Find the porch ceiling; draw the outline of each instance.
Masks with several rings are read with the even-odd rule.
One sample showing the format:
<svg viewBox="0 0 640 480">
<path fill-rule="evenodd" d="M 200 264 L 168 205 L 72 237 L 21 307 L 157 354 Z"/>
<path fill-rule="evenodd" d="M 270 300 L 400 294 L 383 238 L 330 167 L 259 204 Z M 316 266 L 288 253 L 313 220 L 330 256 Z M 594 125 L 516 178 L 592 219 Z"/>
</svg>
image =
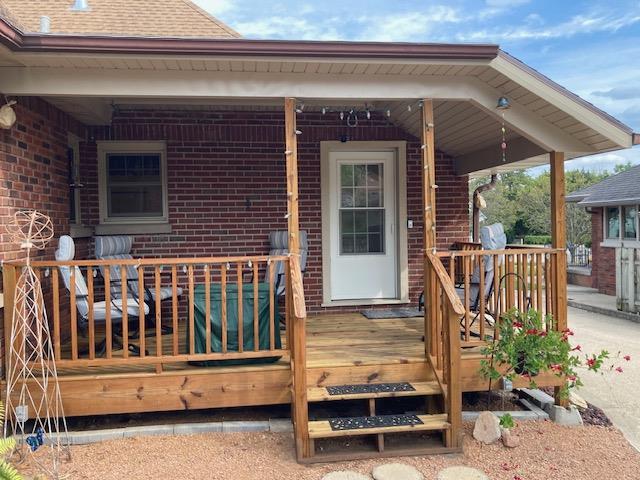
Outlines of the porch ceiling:
<svg viewBox="0 0 640 480">
<path fill-rule="evenodd" d="M 440 59 L 400 58 L 300 58 L 292 56 L 215 56 L 34 53 L 11 53 L 4 55 L 0 50 L 0 92 L 11 95 L 40 95 L 87 124 L 109 124 L 111 117 L 111 104 L 124 104 L 147 108 L 151 105 L 173 108 L 250 109 L 281 108 L 283 96 L 295 96 L 312 105 L 342 106 L 373 105 L 375 109 L 391 110 L 391 121 L 414 135 L 420 136 L 420 109 L 407 110 L 408 103 L 415 105 L 418 98 L 434 98 L 436 148 L 455 157 L 458 173 L 475 175 L 540 165 L 548 162 L 547 151 L 564 151 L 569 158 L 629 147 L 633 143 L 630 129 L 502 52 L 495 58 Z M 506 114 L 509 149 L 508 162 L 502 163 L 499 147 L 501 119 L 494 107 L 499 96 L 507 96 L 513 106 Z"/>
</svg>

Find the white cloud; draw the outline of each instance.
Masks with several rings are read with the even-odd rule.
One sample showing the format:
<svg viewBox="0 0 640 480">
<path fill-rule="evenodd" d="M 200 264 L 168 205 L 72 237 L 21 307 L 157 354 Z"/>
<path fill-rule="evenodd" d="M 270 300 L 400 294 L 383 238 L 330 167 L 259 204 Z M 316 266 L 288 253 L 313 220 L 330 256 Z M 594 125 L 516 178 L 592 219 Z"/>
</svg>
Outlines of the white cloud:
<svg viewBox="0 0 640 480">
<path fill-rule="evenodd" d="M 530 0 L 486 0 L 486 4 L 490 7 L 501 8 L 510 8 L 520 6 L 526 4 L 530 2 Z"/>
<path fill-rule="evenodd" d="M 299 17 L 273 16 L 254 21 L 238 22 L 234 23 L 234 28 L 243 34 L 243 36 L 253 38 L 269 38 L 290 39 L 313 40 L 339 40 L 344 37 L 335 26 L 336 22 L 318 22 Z"/>
<path fill-rule="evenodd" d="M 454 24 L 462 22 L 463 18 L 458 10 L 447 6 L 440 5 L 431 7 L 425 12 L 411 12 L 394 14 L 383 16 L 362 16 L 357 21 L 367 26 L 360 32 L 359 37 L 364 40 L 385 41 L 433 41 L 425 37 L 432 32 L 440 30 L 445 23 Z"/>
<path fill-rule="evenodd" d="M 218 15 L 223 13 L 227 13 L 233 10 L 236 6 L 236 2 L 233 0 L 193 0 L 196 4 L 208 12 L 213 15 Z"/>
<path fill-rule="evenodd" d="M 622 14 L 618 13 L 607 13 L 603 12 L 579 15 L 574 16 L 568 21 L 544 28 L 535 28 L 530 25 L 511 28 L 502 28 L 489 30 L 485 29 L 467 33 L 458 33 L 457 38 L 462 41 L 509 41 L 543 40 L 572 37 L 581 34 L 586 34 L 602 32 L 614 33 L 622 28 L 630 26 L 640 22 L 640 11 L 626 11 Z"/>
</svg>

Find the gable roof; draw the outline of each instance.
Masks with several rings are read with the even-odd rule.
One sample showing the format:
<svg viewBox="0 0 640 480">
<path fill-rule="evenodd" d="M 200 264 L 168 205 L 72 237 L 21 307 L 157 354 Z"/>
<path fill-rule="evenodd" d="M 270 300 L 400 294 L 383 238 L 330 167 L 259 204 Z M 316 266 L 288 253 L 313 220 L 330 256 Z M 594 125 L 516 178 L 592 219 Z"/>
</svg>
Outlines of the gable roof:
<svg viewBox="0 0 640 480">
<path fill-rule="evenodd" d="M 617 174 L 609 177 L 595 184 L 571 193 L 566 196 L 566 201 L 576 203 L 581 206 L 587 207 L 594 206 L 621 205 L 636 204 L 640 203 L 640 165 L 639 165 Z"/>
<path fill-rule="evenodd" d="M 51 34 L 72 35 L 70 34 L 146 37 L 203 38 L 240 38 L 238 33 L 188 0 L 88 0 L 89 9 L 84 11 L 72 10 L 73 0 L 0 0 L 0 15 L 24 33 L 39 33 L 40 18 L 47 15 L 51 21 Z"/>
</svg>

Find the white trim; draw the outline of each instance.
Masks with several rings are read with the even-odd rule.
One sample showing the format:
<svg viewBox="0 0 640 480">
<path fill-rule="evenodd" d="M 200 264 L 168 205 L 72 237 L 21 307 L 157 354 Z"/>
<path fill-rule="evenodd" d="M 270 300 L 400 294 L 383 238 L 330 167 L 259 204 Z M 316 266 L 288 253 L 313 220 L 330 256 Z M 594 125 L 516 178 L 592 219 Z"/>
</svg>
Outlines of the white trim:
<svg viewBox="0 0 640 480">
<path fill-rule="evenodd" d="M 97 145 L 99 186 L 99 211 L 100 223 L 96 229 L 96 233 L 109 225 L 132 225 L 138 229 L 144 225 L 151 225 L 168 224 L 168 184 L 166 142 L 162 141 L 98 141 Z M 107 192 L 106 157 L 107 153 L 149 153 L 160 154 L 161 162 L 162 189 L 163 197 L 163 215 L 155 217 L 108 217 Z"/>
<path fill-rule="evenodd" d="M 322 259 L 323 307 L 372 305 L 409 303 L 408 241 L 407 214 L 406 148 L 406 141 L 353 141 L 344 143 L 337 141 L 321 141 L 320 145 L 321 149 L 321 205 L 322 227 Z M 330 154 L 337 151 L 394 151 L 396 155 L 397 226 L 398 232 L 398 287 L 399 298 L 391 299 L 330 300 L 331 261 L 329 237 L 330 233 L 330 186 L 329 182 Z"/>
</svg>

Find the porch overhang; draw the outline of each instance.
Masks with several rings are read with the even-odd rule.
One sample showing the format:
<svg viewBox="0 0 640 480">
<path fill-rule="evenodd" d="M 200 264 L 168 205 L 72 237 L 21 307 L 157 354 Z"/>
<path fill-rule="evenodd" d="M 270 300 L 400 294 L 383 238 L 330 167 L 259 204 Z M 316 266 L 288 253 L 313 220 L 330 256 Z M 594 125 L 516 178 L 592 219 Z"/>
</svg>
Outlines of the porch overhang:
<svg viewBox="0 0 640 480">
<path fill-rule="evenodd" d="M 260 106 L 281 106 L 283 97 L 293 97 L 319 105 L 368 104 L 392 112 L 390 120 L 417 137 L 421 135 L 419 110 L 407 111 L 408 104 L 423 98 L 434 99 L 436 147 L 456 159 L 456 171 L 460 174 L 485 174 L 548 163 L 548 151 L 563 151 L 570 158 L 632 147 L 639 137 L 623 124 L 502 51 L 495 45 L 462 45 L 364 42 L 332 42 L 220 39 L 144 38 L 24 34 L 0 18 L 0 92 L 9 95 L 42 97 L 88 124 L 109 124 L 112 106 L 150 103 L 180 105 L 195 103 L 213 108 L 217 105 Z M 509 148 L 506 162 L 502 162 L 499 146 L 502 117 L 494 107 L 500 96 L 507 96 L 512 104 L 505 116 Z"/>
</svg>

